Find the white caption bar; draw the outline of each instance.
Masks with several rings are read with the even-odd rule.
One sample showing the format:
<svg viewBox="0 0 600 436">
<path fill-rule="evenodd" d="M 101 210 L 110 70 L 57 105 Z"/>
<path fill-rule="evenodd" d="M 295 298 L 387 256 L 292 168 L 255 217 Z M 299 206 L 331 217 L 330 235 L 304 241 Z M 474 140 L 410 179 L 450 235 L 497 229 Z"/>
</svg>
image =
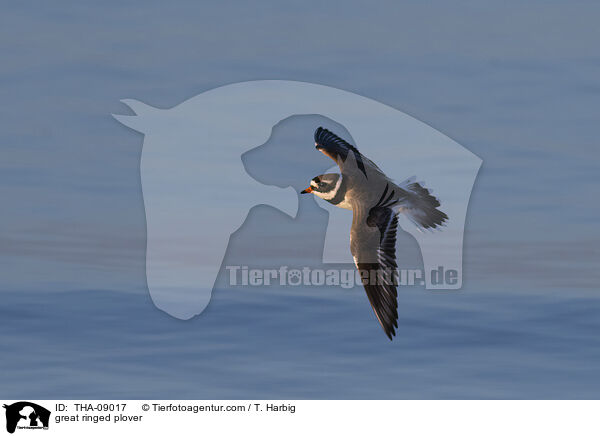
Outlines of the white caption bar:
<svg viewBox="0 0 600 436">
<path fill-rule="evenodd" d="M 163 434 L 167 432 L 205 434 L 281 435 L 334 434 L 363 434 L 428 435 L 493 436 L 545 434 L 544 436 L 574 434 L 581 436 L 600 434 L 600 425 L 595 417 L 600 407 L 600 401 L 327 401 L 305 400 L 300 401 L 258 400 L 215 401 L 205 400 L 190 401 L 162 400 L 131 401 L 63 400 L 56 401 L 40 400 L 3 400 L 4 410 L 2 421 L 3 430 L 20 436 L 35 435 L 98 435 Z M 45 428 L 43 433 L 33 432 Z"/>
</svg>

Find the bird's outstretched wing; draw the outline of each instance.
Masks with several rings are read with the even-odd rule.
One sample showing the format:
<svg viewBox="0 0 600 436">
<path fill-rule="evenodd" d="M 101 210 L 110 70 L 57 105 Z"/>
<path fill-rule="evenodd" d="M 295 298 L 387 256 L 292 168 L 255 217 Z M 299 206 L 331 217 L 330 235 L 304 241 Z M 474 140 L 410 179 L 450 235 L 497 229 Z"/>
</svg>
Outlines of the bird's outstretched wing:
<svg viewBox="0 0 600 436">
<path fill-rule="evenodd" d="M 350 153 L 352 154 L 356 163 L 356 167 L 368 178 L 368 171 L 376 170 L 377 172 L 381 172 L 377 165 L 360 153 L 357 148 L 332 132 L 322 127 L 318 127 L 314 133 L 315 147 L 324 154 L 329 157 L 337 163 L 343 173 L 344 171 L 344 165 Z"/>
<path fill-rule="evenodd" d="M 370 303 L 377 318 L 387 336 L 391 340 L 398 326 L 397 321 L 397 267 L 395 250 L 398 221 L 397 213 L 383 203 L 369 210 L 361 209 L 354 209 L 353 222 L 351 232 L 351 251 Z"/>
</svg>

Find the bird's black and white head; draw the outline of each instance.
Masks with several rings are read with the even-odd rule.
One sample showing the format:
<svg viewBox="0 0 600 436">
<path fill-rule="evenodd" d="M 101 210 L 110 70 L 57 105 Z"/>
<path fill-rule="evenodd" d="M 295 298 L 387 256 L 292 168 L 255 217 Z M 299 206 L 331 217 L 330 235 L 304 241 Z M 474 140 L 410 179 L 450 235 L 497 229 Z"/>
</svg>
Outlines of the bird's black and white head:
<svg viewBox="0 0 600 436">
<path fill-rule="evenodd" d="M 330 173 L 317 176 L 312 179 L 309 187 L 301 192 L 302 194 L 311 193 L 325 200 L 329 201 L 335 198 L 341 188 L 342 182 L 342 175 L 334 173 Z"/>
</svg>

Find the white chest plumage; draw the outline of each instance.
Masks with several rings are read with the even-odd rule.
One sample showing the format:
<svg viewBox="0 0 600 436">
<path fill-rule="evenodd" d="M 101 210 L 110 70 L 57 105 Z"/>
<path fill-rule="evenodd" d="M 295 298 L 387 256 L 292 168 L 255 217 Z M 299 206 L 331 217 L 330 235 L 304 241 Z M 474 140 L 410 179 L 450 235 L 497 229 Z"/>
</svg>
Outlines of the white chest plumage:
<svg viewBox="0 0 600 436">
<path fill-rule="evenodd" d="M 340 203 L 336 204 L 335 205 L 335 206 L 346 209 L 351 210 L 352 210 L 352 205 L 349 203 L 345 197 Z"/>
</svg>

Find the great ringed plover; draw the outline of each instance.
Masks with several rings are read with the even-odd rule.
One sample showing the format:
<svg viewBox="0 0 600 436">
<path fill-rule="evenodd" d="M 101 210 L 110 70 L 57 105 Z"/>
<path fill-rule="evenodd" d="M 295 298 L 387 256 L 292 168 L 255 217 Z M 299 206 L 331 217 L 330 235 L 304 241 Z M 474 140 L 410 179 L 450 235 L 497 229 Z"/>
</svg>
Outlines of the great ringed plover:
<svg viewBox="0 0 600 436">
<path fill-rule="evenodd" d="M 360 153 L 357 148 L 330 131 L 321 127 L 314 132 L 315 148 L 336 162 L 342 174 L 332 173 L 320 175 L 312 179 L 309 186 L 301 194 L 311 193 L 336 206 L 353 211 L 353 218 L 350 234 L 350 249 L 368 298 L 378 320 L 387 336 L 391 341 L 397 327 L 397 285 L 396 238 L 398 223 L 398 216 L 401 212 L 420 229 L 436 229 L 448 220 L 448 216 L 439 209 L 441 203 L 432 194 L 412 177 L 397 185 L 373 162 Z"/>
</svg>

